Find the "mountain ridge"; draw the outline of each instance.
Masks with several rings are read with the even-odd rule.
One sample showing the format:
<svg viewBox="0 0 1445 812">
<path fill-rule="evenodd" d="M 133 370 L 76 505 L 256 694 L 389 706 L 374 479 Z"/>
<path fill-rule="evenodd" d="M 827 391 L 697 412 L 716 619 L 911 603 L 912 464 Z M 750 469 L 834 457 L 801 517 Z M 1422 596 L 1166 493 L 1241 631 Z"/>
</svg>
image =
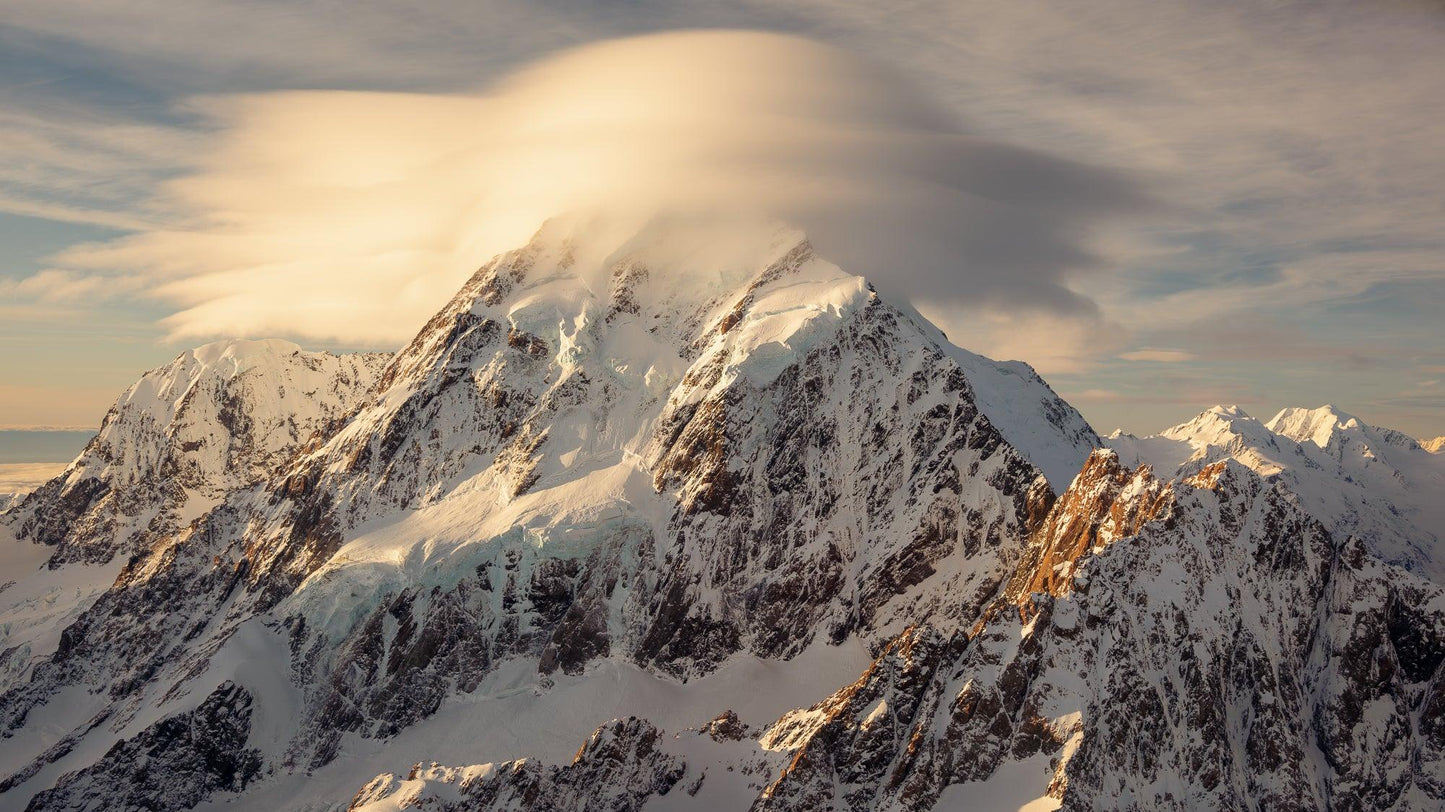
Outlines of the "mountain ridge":
<svg viewBox="0 0 1445 812">
<path fill-rule="evenodd" d="M 1117 431 L 1104 441 L 1132 464 L 1147 463 L 1162 474 L 1186 476 L 1202 466 L 1226 458 L 1235 459 L 1268 479 L 1281 479 L 1310 504 L 1312 512 L 1344 534 L 1358 534 L 1385 560 L 1428 573 L 1438 581 L 1444 574 L 1438 549 L 1445 532 L 1445 511 L 1436 495 L 1445 491 L 1445 464 L 1404 433 L 1373 427 L 1328 405 L 1314 409 L 1286 408 L 1264 424 L 1234 406 L 1213 406 L 1192 420 L 1143 439 Z"/>
<path fill-rule="evenodd" d="M 1445 794 L 1438 730 L 1445 730 L 1445 608 L 1419 497 L 1433 458 L 1420 445 L 1332 411 L 1284 411 L 1267 425 L 1224 406 L 1153 438 L 1100 437 L 1027 364 L 994 362 L 952 346 L 910 307 L 889 305 L 867 282 L 822 259 L 800 231 L 774 225 L 716 251 L 695 234 L 651 226 L 622 241 L 596 246 L 578 224 L 554 221 L 527 245 L 486 262 L 405 348 L 390 357 L 310 355 L 284 342 L 222 342 L 183 355 L 124 395 L 102 433 L 132 456 L 104 453 L 100 435 L 68 472 L 0 518 L 7 551 L 47 554 L 49 566 L 0 591 L 9 672 L 0 697 L 0 797 L 29 798 L 34 809 L 143 802 L 113 785 L 124 765 L 103 753 L 156 752 L 150 773 L 179 806 L 298 802 L 507 808 L 529 797 L 564 806 L 710 803 L 757 809 L 923 809 L 967 791 L 1018 784 L 1028 803 L 1191 808 L 1187 803 L 1427 807 Z M 1155 739 L 1128 726 L 1136 695 L 1170 696 L 1150 719 L 1178 735 Z M 156 489 L 125 460 L 189 478 L 183 490 Z M 33 597 L 56 585 L 83 585 L 55 611 L 37 614 Z M 1364 486 L 1401 498 L 1397 516 L 1363 510 Z M 1325 767 L 1299 767 L 1317 740 L 1330 745 Z M 461 737 L 461 719 L 485 719 L 486 738 Z"/>
</svg>

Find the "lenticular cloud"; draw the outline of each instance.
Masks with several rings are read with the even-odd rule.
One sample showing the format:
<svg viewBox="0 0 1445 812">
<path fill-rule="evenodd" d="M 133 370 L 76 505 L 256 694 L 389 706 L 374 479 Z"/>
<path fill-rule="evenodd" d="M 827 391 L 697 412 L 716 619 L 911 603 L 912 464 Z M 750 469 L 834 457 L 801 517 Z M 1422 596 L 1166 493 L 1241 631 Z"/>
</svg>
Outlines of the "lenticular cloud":
<svg viewBox="0 0 1445 812">
<path fill-rule="evenodd" d="M 72 250 L 57 259 L 69 272 L 126 274 L 178 309 L 167 321 L 175 337 L 280 334 L 378 347 L 403 341 L 487 256 L 520 244 L 549 217 L 573 213 L 626 225 L 674 215 L 721 224 L 740 218 L 773 217 L 805 228 L 824 255 L 898 296 L 939 305 L 1088 315 L 1093 305 L 1067 284 L 1097 262 L 1087 244 L 1095 228 L 1145 205 L 1137 182 L 1120 174 L 964 133 L 889 71 L 837 49 L 789 36 L 751 32 L 674 32 L 605 42 L 572 50 L 530 66 L 474 95 L 290 92 L 199 101 L 217 127 L 216 141 L 192 174 L 165 187 L 165 201 L 176 226 Z"/>
</svg>

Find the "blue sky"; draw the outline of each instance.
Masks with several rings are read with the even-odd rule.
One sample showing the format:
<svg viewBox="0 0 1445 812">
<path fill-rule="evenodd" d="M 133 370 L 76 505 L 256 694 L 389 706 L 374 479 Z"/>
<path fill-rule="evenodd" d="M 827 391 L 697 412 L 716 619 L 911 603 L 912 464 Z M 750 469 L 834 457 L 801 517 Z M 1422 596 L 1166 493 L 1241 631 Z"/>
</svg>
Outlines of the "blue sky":
<svg viewBox="0 0 1445 812">
<path fill-rule="evenodd" d="M 169 182 L 211 172 L 239 132 L 264 133 L 237 98 L 268 99 L 283 91 L 399 91 L 440 96 L 478 91 L 522 64 L 597 39 L 685 27 L 743 27 L 800 34 L 888 64 L 956 120 L 962 132 L 1096 167 L 1148 189 L 1154 208 L 1081 220 L 1094 261 L 1068 276 L 1069 287 L 1096 307 L 1087 317 L 997 306 L 948 305 L 932 312 L 960 344 L 989 355 L 1029 360 L 1101 430 L 1155 431 L 1217 402 L 1237 403 L 1263 419 L 1282 406 L 1332 403 L 1369 421 L 1427 437 L 1445 433 L 1445 335 L 1438 318 L 1445 296 L 1445 166 L 1438 154 L 1445 137 L 1445 11 L 1431 3 L 1166 3 L 1120 0 L 1088 4 L 940 1 L 893 7 L 849 0 L 802 1 L 781 12 L 768 3 L 448 2 L 263 3 L 10 1 L 0 29 L 0 426 L 95 426 L 120 388 L 204 337 L 193 320 L 179 336 L 174 315 L 204 299 L 184 251 L 155 249 L 157 235 L 193 230 L 202 211 L 167 191 Z M 289 331 L 272 322 L 218 321 L 218 332 L 285 332 L 311 347 L 389 346 L 395 333 L 347 337 L 319 334 L 299 319 Z"/>
</svg>

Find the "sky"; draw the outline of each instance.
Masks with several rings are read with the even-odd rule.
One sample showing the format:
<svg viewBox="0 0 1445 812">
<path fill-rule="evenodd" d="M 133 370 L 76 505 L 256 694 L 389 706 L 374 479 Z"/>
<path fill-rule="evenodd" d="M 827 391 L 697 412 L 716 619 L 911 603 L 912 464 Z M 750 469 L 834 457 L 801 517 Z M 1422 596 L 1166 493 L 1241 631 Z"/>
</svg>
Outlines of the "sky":
<svg viewBox="0 0 1445 812">
<path fill-rule="evenodd" d="M 1445 160 L 1445 7 L 1439 3 L 1221 2 L 914 2 L 899 6 L 844 0 L 741 2 L 191 2 L 4 0 L 0 21 L 0 427 L 95 427 L 117 393 L 143 372 L 212 337 L 274 335 L 333 350 L 396 347 L 474 268 L 558 200 L 597 205 L 623 176 L 630 206 L 680 205 L 680 189 L 732 206 L 758 200 L 817 232 L 823 253 L 916 304 L 967 349 L 1030 362 L 1099 429 L 1152 433 L 1216 403 L 1234 403 L 1264 420 L 1283 406 L 1327 404 L 1424 438 L 1445 434 Z M 607 101 L 604 130 L 569 117 L 577 98 Z M 742 39 L 636 36 L 691 29 L 751 29 Z"/>
</svg>

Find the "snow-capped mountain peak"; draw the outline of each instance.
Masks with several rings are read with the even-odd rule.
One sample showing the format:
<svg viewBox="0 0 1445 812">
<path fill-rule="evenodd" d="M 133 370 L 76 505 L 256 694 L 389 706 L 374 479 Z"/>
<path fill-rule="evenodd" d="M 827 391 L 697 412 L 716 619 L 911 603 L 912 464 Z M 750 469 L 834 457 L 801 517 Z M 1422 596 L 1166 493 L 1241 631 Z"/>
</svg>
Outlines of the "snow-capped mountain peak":
<svg viewBox="0 0 1445 812">
<path fill-rule="evenodd" d="M 112 540 L 108 528 L 73 517 L 117 514 L 110 502 L 143 505 L 144 529 L 122 548 L 137 553 L 32 678 L 0 707 L 12 725 L 78 679 L 121 686 L 86 707 L 99 714 L 113 703 L 161 703 L 147 714 L 181 718 L 195 706 L 143 693 L 157 673 L 224 713 L 257 713 L 262 756 L 273 766 L 322 768 L 362 741 L 391 738 L 497 674 L 531 674 L 539 689 L 611 661 L 680 681 L 702 680 L 738 658 L 788 659 L 820 647 L 876 647 L 912 623 L 967 624 L 998 587 L 1055 495 L 1099 441 L 1086 422 L 1024 364 L 999 364 L 954 348 L 909 309 L 885 302 L 865 280 L 825 260 L 796 229 L 769 225 L 714 245 L 715 231 L 654 223 L 629 236 L 600 237 L 590 224 L 558 220 L 528 243 L 485 264 L 403 349 L 387 360 L 317 359 L 280 342 L 209 344 L 146 376 L 121 402 L 78 470 L 103 470 L 95 498 L 74 499 L 78 512 L 57 511 L 76 487 L 57 480 L 27 514 L 53 517 L 47 539 L 74 546 L 87 527 Z M 299 696 L 249 667 L 241 649 L 284 650 Z M 132 476 L 145 465 L 190 466 L 198 478 Z M 122 726 L 95 735 L 148 743 L 158 732 Z M 134 483 L 159 479 L 181 487 L 153 494 Z M 345 387 L 335 382 L 347 365 L 366 367 Z M 278 691 L 296 704 L 283 714 L 273 704 Z M 154 505 L 172 519 L 147 521 Z"/>
<path fill-rule="evenodd" d="M 260 481 L 307 441 L 332 429 L 371 388 L 387 356 L 376 354 L 339 355 L 306 351 L 288 340 L 235 340 L 217 341 L 185 352 L 170 363 L 147 373 L 116 400 L 97 434 L 65 472 L 36 491 L 4 517 L 21 538 L 59 546 L 56 556 L 102 561 L 120 552 L 133 552 L 148 539 L 167 535 L 207 512 L 233 490 Z"/>
<path fill-rule="evenodd" d="M 1329 405 L 1313 409 L 1286 408 L 1264 424 L 1233 406 L 1216 406 L 1185 423 L 1143 439 L 1117 431 L 1106 440 L 1128 464 L 1148 463 L 1161 475 L 1186 476 L 1205 465 L 1224 459 L 1236 459 L 1262 476 L 1281 479 L 1309 505 L 1314 514 L 1343 534 L 1358 534 L 1385 559 L 1425 572 L 1445 577 L 1445 554 L 1438 541 L 1445 537 L 1445 510 L 1438 495 L 1445 492 L 1445 461 L 1399 431 L 1374 427 Z"/>
<path fill-rule="evenodd" d="M 1286 407 L 1265 424 L 1272 431 L 1300 442 L 1312 442 L 1320 448 L 1328 448 L 1339 434 L 1363 430 L 1363 424 L 1358 418 L 1342 412 L 1330 404 L 1313 409 Z"/>
<path fill-rule="evenodd" d="M 1431 501 L 1439 457 L 1333 410 L 1288 411 L 1265 425 L 1234 406 L 1217 406 L 1155 437 L 1098 436 L 1027 364 L 992 361 L 952 346 L 932 324 L 820 255 L 801 232 L 772 224 L 743 232 L 657 221 L 629 234 L 559 218 L 523 246 L 491 260 L 394 356 L 329 356 L 279 341 L 217 342 L 184 354 L 131 387 L 72 469 L 4 517 L 10 559 L 36 563 L 33 540 L 57 545 L 51 569 L 0 590 L 0 803 L 43 809 L 222 806 L 380 809 L 689 808 L 871 812 L 936 808 L 1167 808 L 1197 798 L 1210 807 L 1438 808 L 1439 727 L 1445 716 L 1445 595 L 1434 575 Z"/>
</svg>

